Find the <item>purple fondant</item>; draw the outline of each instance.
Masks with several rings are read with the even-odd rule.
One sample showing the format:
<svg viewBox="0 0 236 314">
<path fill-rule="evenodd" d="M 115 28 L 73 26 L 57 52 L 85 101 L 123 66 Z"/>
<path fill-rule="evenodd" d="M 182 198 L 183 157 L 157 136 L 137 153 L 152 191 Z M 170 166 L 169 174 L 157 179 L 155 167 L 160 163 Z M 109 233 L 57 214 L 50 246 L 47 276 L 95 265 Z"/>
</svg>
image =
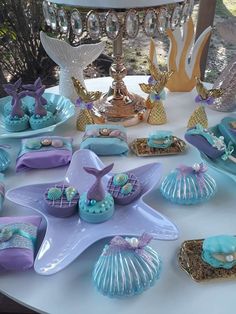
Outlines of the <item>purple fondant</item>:
<svg viewBox="0 0 236 314">
<path fill-rule="evenodd" d="M 22 106 L 21 99 L 27 95 L 27 93 L 28 92 L 24 91 L 19 92 L 18 90 L 20 87 L 22 82 L 21 79 L 19 79 L 13 84 L 7 84 L 3 85 L 4 90 L 6 91 L 8 95 L 12 96 L 12 106 L 11 117 L 18 117 L 20 118 L 24 116 L 24 110 L 23 112 Z"/>
<path fill-rule="evenodd" d="M 122 187 L 123 186 L 115 186 L 113 182 L 114 176 L 109 179 L 107 186 L 107 191 L 113 196 L 115 203 L 121 205 L 125 205 L 130 203 L 136 199 L 141 193 L 141 187 L 140 180 L 132 173 L 127 173 L 128 177 L 128 181 L 125 183 L 131 183 L 133 187 L 131 192 L 129 194 L 125 195 L 121 193 Z"/>
<path fill-rule="evenodd" d="M 23 88 L 29 91 L 36 91 L 42 87 L 44 87 L 44 85 L 43 85 L 41 80 L 40 77 L 33 83 L 35 84 L 28 84 L 22 85 Z M 40 100 L 40 101 L 43 106 L 47 104 L 47 100 L 43 97 L 41 95 Z"/>
<path fill-rule="evenodd" d="M 219 150 L 211 145 L 203 136 L 196 134 L 192 135 L 188 134 L 185 134 L 185 139 L 191 144 L 196 147 L 199 151 L 203 153 L 210 158 L 214 160 L 215 159 L 223 155 L 225 151 Z"/>
<path fill-rule="evenodd" d="M 31 249 L 15 248 L 7 248 L 9 249 L 0 250 L 0 271 L 7 270 L 21 271 L 24 270 L 28 269 L 32 267 L 34 263 L 34 251 L 30 250 Z M 0 224 L 5 224 L 18 223 L 20 222 L 25 223 L 29 223 L 34 225 L 38 228 L 41 222 L 42 217 L 38 216 L 20 216 L 18 217 L 0 217 Z"/>
<path fill-rule="evenodd" d="M 105 197 L 105 194 L 106 192 L 103 185 L 102 181 L 102 177 L 106 175 L 109 171 L 110 172 L 114 165 L 113 163 L 108 166 L 100 170 L 90 167 L 84 167 L 84 170 L 88 173 L 93 175 L 96 177 L 96 181 L 95 182 L 91 187 L 87 193 L 87 199 L 90 200 L 102 201 Z"/>
<path fill-rule="evenodd" d="M 77 206 L 79 198 L 79 194 L 77 193 L 74 198 L 70 201 L 67 201 L 64 191 L 60 199 L 56 200 L 49 200 L 47 196 L 48 194 L 48 190 L 51 188 L 48 188 L 44 196 L 44 207 L 47 212 L 53 216 L 61 218 L 64 218 L 69 217 L 76 213 L 77 209 Z M 60 184 L 61 185 L 56 185 L 55 187 L 65 190 L 68 186 Z"/>
</svg>

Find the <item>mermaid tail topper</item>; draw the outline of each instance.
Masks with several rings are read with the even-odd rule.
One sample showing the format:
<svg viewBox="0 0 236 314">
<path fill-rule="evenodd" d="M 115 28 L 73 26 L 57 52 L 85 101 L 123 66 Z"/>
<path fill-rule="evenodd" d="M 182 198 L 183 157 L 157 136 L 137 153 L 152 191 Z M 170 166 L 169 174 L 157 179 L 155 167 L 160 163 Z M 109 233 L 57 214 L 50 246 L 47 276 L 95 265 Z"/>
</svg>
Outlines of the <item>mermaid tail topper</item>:
<svg viewBox="0 0 236 314">
<path fill-rule="evenodd" d="M 95 183 L 92 185 L 87 194 L 87 199 L 90 200 L 102 201 L 105 197 L 106 192 L 102 183 L 102 177 L 103 177 L 109 172 L 110 172 L 114 165 L 113 163 L 100 170 L 90 167 L 84 167 L 84 170 L 88 173 L 94 175 L 96 179 Z"/>
</svg>

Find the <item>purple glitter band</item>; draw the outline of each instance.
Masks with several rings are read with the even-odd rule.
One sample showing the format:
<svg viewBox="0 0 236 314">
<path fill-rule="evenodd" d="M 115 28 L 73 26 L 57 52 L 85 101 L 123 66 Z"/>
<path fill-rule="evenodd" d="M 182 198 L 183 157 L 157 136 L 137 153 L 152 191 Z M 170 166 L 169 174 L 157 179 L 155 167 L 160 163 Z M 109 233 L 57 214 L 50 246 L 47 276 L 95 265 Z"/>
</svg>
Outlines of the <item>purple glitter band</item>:
<svg viewBox="0 0 236 314">
<path fill-rule="evenodd" d="M 105 253 L 104 255 L 107 255 L 117 250 L 121 251 L 125 251 L 127 250 L 132 251 L 134 252 L 148 261 L 151 261 L 149 255 L 148 257 L 145 251 L 145 247 L 149 244 L 153 237 L 147 233 L 143 233 L 138 239 L 138 242 L 136 246 L 134 246 L 127 240 L 120 236 L 115 236 L 111 241 L 108 249 Z"/>
</svg>

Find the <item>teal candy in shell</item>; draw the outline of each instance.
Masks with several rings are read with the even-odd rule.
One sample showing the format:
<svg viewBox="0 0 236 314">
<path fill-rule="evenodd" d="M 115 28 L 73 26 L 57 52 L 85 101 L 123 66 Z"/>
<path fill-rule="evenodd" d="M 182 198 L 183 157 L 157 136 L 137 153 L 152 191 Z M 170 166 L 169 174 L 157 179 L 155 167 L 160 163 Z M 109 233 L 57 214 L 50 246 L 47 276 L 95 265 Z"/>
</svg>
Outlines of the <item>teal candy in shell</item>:
<svg viewBox="0 0 236 314">
<path fill-rule="evenodd" d="M 203 241 L 202 250 L 202 259 L 208 264 L 215 268 L 220 268 L 229 269 L 236 265 L 236 238 L 235 236 L 223 235 L 218 235 L 220 236 L 215 236 L 207 238 Z"/>
<path fill-rule="evenodd" d="M 131 193 L 132 189 L 133 189 L 133 185 L 130 183 L 125 184 L 122 188 L 121 191 L 122 194 L 126 195 L 130 193 Z"/>
<path fill-rule="evenodd" d="M 66 198 L 68 202 L 72 201 L 75 196 L 76 196 L 78 192 L 74 187 L 70 186 L 66 188 L 65 191 Z"/>
<path fill-rule="evenodd" d="M 113 184 L 116 186 L 123 186 L 127 183 L 128 179 L 128 175 L 124 173 L 120 173 L 122 174 L 116 174 L 113 179 Z"/>
<path fill-rule="evenodd" d="M 48 192 L 47 196 L 49 200 L 57 200 L 61 198 L 62 194 L 62 189 L 55 187 L 53 187 L 49 189 Z"/>
</svg>

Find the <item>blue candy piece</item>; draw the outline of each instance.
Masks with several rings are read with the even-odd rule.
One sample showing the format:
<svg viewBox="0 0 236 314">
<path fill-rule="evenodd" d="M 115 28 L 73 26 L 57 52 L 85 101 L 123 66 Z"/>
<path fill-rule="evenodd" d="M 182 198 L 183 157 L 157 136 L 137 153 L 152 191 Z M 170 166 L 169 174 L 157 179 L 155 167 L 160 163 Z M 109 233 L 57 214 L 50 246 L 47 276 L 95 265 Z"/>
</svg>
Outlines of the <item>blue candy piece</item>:
<svg viewBox="0 0 236 314">
<path fill-rule="evenodd" d="M 122 194 L 126 195 L 132 192 L 133 186 L 131 183 L 127 183 L 122 187 L 121 192 Z"/>
<path fill-rule="evenodd" d="M 170 131 L 157 131 L 157 132 L 150 134 L 148 139 L 147 143 L 149 147 L 158 148 L 165 148 L 169 147 L 172 143 L 173 141 L 172 132 Z"/>
<path fill-rule="evenodd" d="M 54 201 L 52 200 L 56 200 L 60 199 L 63 193 L 61 188 L 53 187 L 49 189 L 48 192 L 47 197 L 48 199 Z"/>
<path fill-rule="evenodd" d="M 113 184 L 116 186 L 124 186 L 127 182 L 129 178 L 127 174 L 123 173 L 119 174 L 116 174 L 113 179 Z"/>
<path fill-rule="evenodd" d="M 218 235 L 220 236 L 215 236 L 207 238 L 203 241 L 202 250 L 202 259 L 207 263 L 213 267 L 216 268 L 220 268 L 229 269 L 236 265 L 236 237 L 227 235 Z"/>
<path fill-rule="evenodd" d="M 39 140 L 31 139 L 32 140 L 28 140 L 25 145 L 26 147 L 26 148 L 34 150 L 36 150 L 40 149 L 42 145 L 40 141 Z"/>
</svg>

